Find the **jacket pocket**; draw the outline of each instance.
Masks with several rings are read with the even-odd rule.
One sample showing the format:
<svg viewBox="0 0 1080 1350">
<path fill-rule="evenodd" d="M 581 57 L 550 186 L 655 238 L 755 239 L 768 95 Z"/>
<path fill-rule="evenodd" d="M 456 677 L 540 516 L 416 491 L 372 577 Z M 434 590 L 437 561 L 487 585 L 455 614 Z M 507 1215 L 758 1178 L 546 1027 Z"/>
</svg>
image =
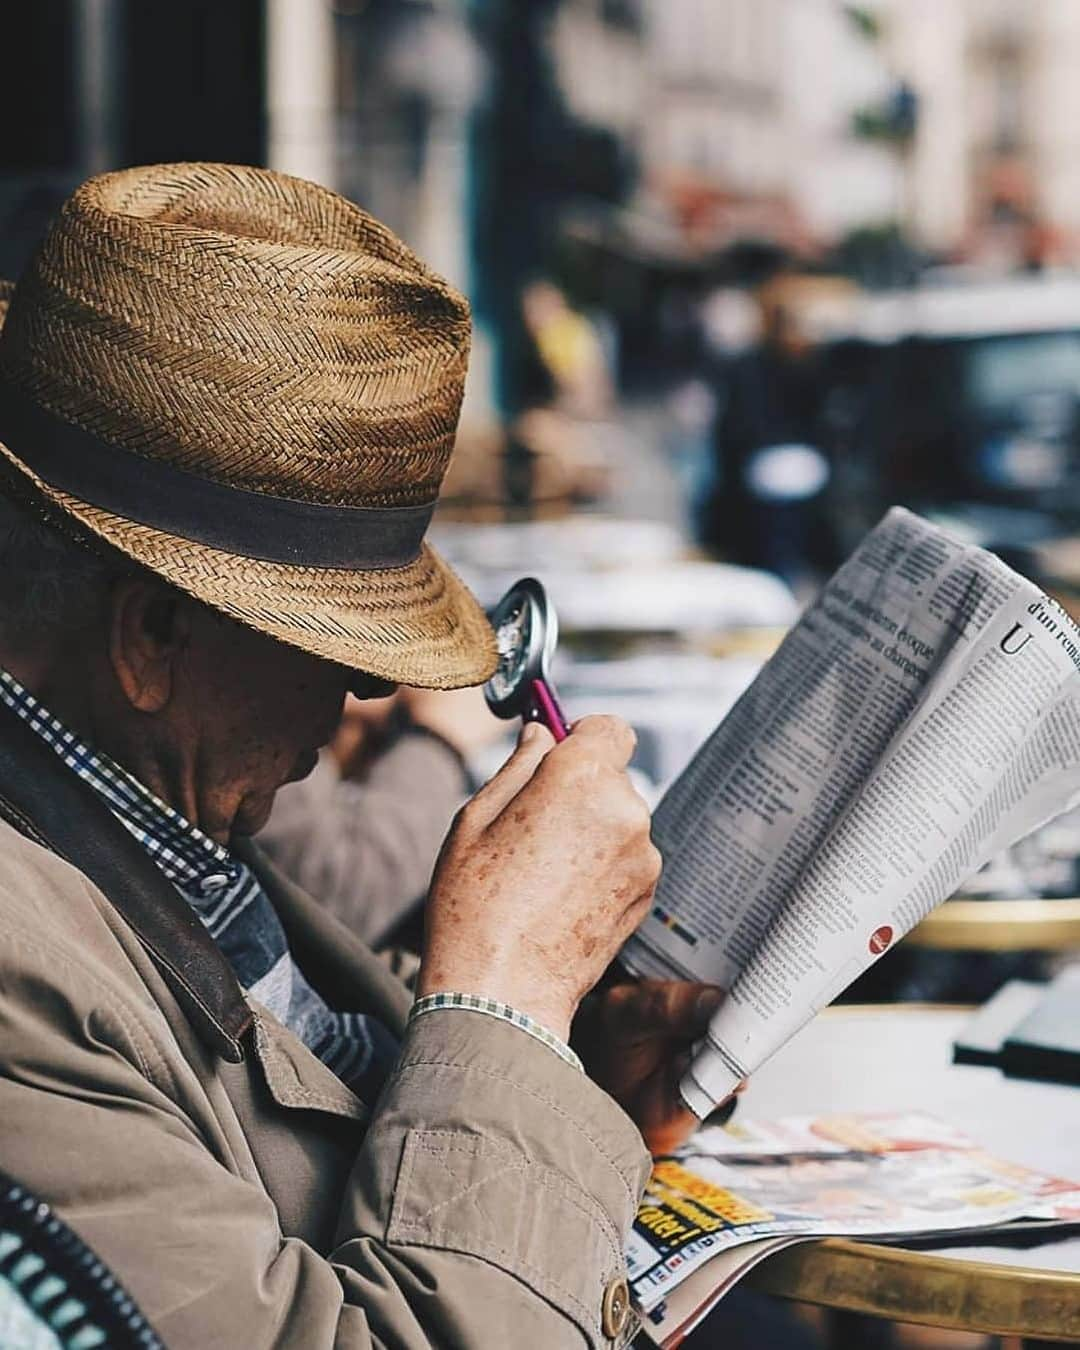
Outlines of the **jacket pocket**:
<svg viewBox="0 0 1080 1350">
<path fill-rule="evenodd" d="M 406 1134 L 386 1237 L 387 1243 L 442 1248 L 486 1260 L 516 1278 L 578 1324 L 591 1346 L 609 1345 L 601 1330 L 601 1307 L 605 1285 L 625 1271 L 621 1243 L 610 1219 L 589 1194 L 553 1168 L 535 1162 L 514 1145 L 463 1131 L 410 1129 Z"/>
</svg>

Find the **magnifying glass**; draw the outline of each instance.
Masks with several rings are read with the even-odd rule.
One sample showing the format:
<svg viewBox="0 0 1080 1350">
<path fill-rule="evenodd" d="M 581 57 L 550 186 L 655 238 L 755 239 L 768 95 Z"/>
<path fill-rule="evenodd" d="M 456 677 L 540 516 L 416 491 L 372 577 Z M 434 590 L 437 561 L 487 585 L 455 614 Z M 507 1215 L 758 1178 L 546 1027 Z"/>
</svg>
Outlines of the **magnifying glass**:
<svg viewBox="0 0 1080 1350">
<path fill-rule="evenodd" d="M 491 610 L 489 617 L 496 635 L 498 663 L 495 673 L 483 688 L 488 706 L 496 716 L 507 720 L 520 716 L 525 721 L 538 721 L 548 728 L 557 742 L 564 740 L 570 729 L 560 706 L 549 675 L 549 667 L 557 643 L 558 627 L 556 613 L 541 582 L 528 576 L 516 582 Z"/>
</svg>

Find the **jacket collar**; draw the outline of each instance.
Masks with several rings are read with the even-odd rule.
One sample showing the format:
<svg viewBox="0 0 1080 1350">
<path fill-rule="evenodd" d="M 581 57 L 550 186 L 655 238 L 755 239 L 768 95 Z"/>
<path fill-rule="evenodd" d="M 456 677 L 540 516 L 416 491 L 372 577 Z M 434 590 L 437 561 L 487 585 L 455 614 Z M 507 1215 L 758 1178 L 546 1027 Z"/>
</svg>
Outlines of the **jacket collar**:
<svg viewBox="0 0 1080 1350">
<path fill-rule="evenodd" d="M 109 809 L 6 705 L 0 703 L 0 813 L 16 828 L 84 873 L 102 892 L 140 938 L 201 1038 L 214 1053 L 235 1064 L 244 1059 L 242 1042 L 253 1016 L 230 965 L 193 911 Z"/>
<path fill-rule="evenodd" d="M 306 977 L 332 1007 L 369 1012 L 400 1040 L 404 1035 L 412 996 L 403 983 L 350 928 L 282 873 L 250 839 L 236 840 L 231 852 L 250 867 L 268 895 L 286 931 L 290 951 Z"/>
</svg>

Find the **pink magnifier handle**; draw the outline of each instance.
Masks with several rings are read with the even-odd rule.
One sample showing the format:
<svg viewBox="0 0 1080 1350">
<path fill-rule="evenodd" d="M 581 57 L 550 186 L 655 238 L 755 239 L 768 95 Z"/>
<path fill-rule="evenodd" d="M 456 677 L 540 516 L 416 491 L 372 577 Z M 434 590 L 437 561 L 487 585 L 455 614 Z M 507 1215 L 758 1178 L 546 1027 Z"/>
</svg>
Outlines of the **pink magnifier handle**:
<svg viewBox="0 0 1080 1350">
<path fill-rule="evenodd" d="M 557 743 L 566 739 L 570 728 L 554 694 L 549 685 L 541 679 L 534 679 L 531 686 L 532 703 L 530 720 L 539 721 L 549 729 Z"/>
</svg>

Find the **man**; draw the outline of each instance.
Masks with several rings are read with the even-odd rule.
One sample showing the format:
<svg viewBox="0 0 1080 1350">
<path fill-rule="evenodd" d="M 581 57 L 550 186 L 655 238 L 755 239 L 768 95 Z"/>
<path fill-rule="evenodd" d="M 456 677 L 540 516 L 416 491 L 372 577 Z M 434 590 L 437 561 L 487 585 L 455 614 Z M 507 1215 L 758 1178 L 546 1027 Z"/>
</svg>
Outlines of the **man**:
<svg viewBox="0 0 1080 1350">
<path fill-rule="evenodd" d="M 421 540 L 451 448 L 467 354 L 465 302 L 378 223 L 331 192 L 263 170 L 180 164 L 108 175 L 87 182 L 66 204 L 13 295 L 0 336 L 0 817 L 0 1165 L 56 1209 L 120 1276 L 170 1347 L 622 1346 L 632 1334 L 621 1250 L 648 1164 L 636 1121 L 656 1148 L 671 1144 L 690 1122 L 672 1102 L 678 1052 L 703 1029 L 718 993 L 682 985 L 617 985 L 594 998 L 587 1026 L 574 1028 L 594 1082 L 566 1044 L 577 1009 L 645 912 L 659 870 L 646 811 L 624 774 L 632 737 L 613 719 L 584 719 L 561 746 L 532 725 L 505 766 L 460 813 L 432 883 L 416 1004 L 343 927 L 280 878 L 244 840 L 265 822 L 278 786 L 307 772 L 334 729 L 347 689 L 370 696 L 395 682 L 442 688 L 481 682 L 493 668 L 493 637 L 475 601 Z"/>
</svg>

